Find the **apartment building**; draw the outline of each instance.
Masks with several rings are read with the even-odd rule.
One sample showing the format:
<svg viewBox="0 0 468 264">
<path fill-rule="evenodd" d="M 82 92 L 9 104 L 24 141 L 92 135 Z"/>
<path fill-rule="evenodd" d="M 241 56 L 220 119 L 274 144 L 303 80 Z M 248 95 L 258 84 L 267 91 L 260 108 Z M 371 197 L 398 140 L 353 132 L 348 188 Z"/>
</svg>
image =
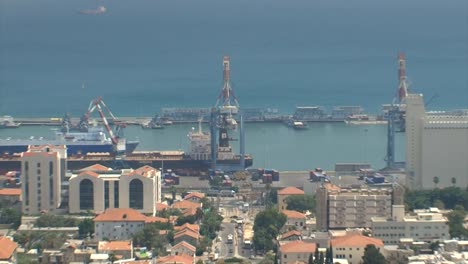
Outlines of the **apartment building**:
<svg viewBox="0 0 468 264">
<path fill-rule="evenodd" d="M 448 219 L 436 208 L 432 208 L 420 210 L 415 210 L 413 213 L 405 215 L 404 206 L 394 206 L 393 211 L 393 218 L 374 217 L 372 220 L 373 237 L 381 239 L 386 245 L 398 245 L 401 238 L 413 238 L 414 241 L 429 242 L 442 241 L 450 238 L 448 223 Z"/>
<path fill-rule="evenodd" d="M 329 229 L 360 228 L 370 228 L 372 224 L 370 220 L 374 217 L 382 217 L 387 218 L 391 217 L 392 199 L 392 189 L 358 189 L 342 188 L 329 184 L 323 184 L 317 191 L 316 197 L 317 201 L 317 230 L 325 231 Z"/>
<path fill-rule="evenodd" d="M 41 146 L 30 146 L 27 151 L 21 154 L 21 177 L 23 198 L 22 207 L 23 213 L 28 215 L 37 214 L 44 212 L 52 212 L 61 206 L 61 184 L 65 177 L 67 153 L 66 146 L 62 145 L 61 146 L 43 145 Z"/>
<path fill-rule="evenodd" d="M 298 240 L 283 244 L 279 248 L 278 256 L 279 258 L 279 264 L 298 263 L 308 263 L 309 256 L 315 253 L 316 247 L 316 243 L 311 243 L 305 242 L 301 240 Z"/>
<path fill-rule="evenodd" d="M 131 239 L 133 235 L 143 229 L 145 224 L 147 221 L 147 217 L 141 213 L 136 210 L 127 208 L 128 209 L 118 208 L 109 208 L 103 213 L 94 218 L 95 230 L 95 237 L 98 241 L 103 240 L 126 240 Z"/>
<path fill-rule="evenodd" d="M 143 213 L 152 214 L 156 214 L 156 204 L 161 202 L 161 175 L 160 171 L 149 166 L 145 166 L 134 170 L 130 169 L 126 170 L 115 170 L 99 165 L 95 165 L 82 169 L 79 174 L 72 175 L 69 181 L 69 209 L 70 213 L 77 213 L 90 211 L 97 212 L 102 212 L 109 208 L 133 208 Z"/>
<path fill-rule="evenodd" d="M 351 234 L 347 235 L 333 238 L 330 242 L 333 248 L 333 257 L 339 259 L 346 259 L 349 264 L 357 264 L 361 263 L 364 252 L 367 245 L 373 245 L 383 253 L 384 243 L 379 239 L 374 238 L 365 236 L 358 234 Z"/>
</svg>

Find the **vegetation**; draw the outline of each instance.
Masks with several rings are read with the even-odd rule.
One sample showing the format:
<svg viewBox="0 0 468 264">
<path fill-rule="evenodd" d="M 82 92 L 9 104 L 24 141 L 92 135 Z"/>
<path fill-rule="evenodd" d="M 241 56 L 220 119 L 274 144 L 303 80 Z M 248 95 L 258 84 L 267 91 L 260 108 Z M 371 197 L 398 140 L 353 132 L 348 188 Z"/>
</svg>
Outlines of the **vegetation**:
<svg viewBox="0 0 468 264">
<path fill-rule="evenodd" d="M 35 223 L 34 226 L 39 227 L 74 227 L 78 226 L 78 220 L 74 218 L 55 215 L 49 214 L 44 214 L 37 218 Z"/>
<path fill-rule="evenodd" d="M 16 229 L 20 226 L 21 222 L 21 214 L 19 211 L 9 208 L 1 208 L 0 211 L 0 224 L 12 224 L 14 229 Z"/>
<path fill-rule="evenodd" d="M 468 210 L 468 189 L 462 189 L 458 187 L 446 187 L 448 188 L 429 190 L 418 190 L 406 191 L 405 196 L 405 200 L 406 206 L 408 210 L 421 209 L 431 207 L 435 205 L 436 201 L 440 201 L 439 206 L 442 204 L 447 209 L 454 209 L 458 205 L 463 206 L 465 210 Z"/>
<path fill-rule="evenodd" d="M 151 224 L 145 226 L 142 230 L 133 235 L 133 241 L 134 245 L 141 247 L 146 247 L 150 250 L 152 250 L 155 255 L 159 256 L 163 256 L 166 254 L 165 247 L 168 242 L 167 236 L 161 235 L 157 225 Z"/>
<path fill-rule="evenodd" d="M 293 210 L 298 211 L 304 213 L 307 211 L 315 212 L 315 197 L 312 195 L 293 195 L 295 196 L 290 196 L 286 199 L 287 205 L 287 209 L 289 210 Z"/>
<path fill-rule="evenodd" d="M 465 210 L 462 206 L 458 205 L 458 206 L 454 208 L 454 209 L 448 216 L 449 224 L 448 222 L 450 235 L 453 238 L 457 237 L 463 239 L 468 237 L 468 229 L 464 228 L 464 220 L 466 215 L 466 211 Z"/>
<path fill-rule="evenodd" d="M 364 254 L 362 258 L 363 262 L 361 263 L 366 264 L 385 264 L 386 262 L 385 258 L 375 246 L 376 245 L 367 245 L 365 249 Z"/>
<path fill-rule="evenodd" d="M 40 252 L 44 249 L 51 248 L 58 248 L 63 245 L 67 238 L 67 235 L 62 233 L 40 232 L 22 232 L 14 234 L 14 239 L 17 243 L 21 245 L 27 250 L 36 249 Z"/>
<path fill-rule="evenodd" d="M 254 225 L 254 233 L 253 242 L 255 250 L 263 250 L 268 251 L 274 249 L 274 244 L 273 239 L 276 239 L 277 235 L 278 235 L 280 230 L 286 222 L 287 218 L 283 213 L 281 213 L 276 209 L 271 208 L 257 214 L 255 218 Z"/>
<path fill-rule="evenodd" d="M 79 235 L 82 237 L 91 237 L 94 232 L 94 223 L 92 219 L 88 218 L 86 219 L 85 219 L 78 224 L 79 230 Z"/>
</svg>

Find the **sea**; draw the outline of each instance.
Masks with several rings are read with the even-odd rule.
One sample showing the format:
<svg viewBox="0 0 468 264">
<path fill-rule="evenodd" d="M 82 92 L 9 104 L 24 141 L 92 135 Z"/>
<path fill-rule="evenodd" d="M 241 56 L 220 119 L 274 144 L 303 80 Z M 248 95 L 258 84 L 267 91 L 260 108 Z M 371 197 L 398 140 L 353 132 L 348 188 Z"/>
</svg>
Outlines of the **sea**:
<svg viewBox="0 0 468 264">
<path fill-rule="evenodd" d="M 66 113 L 81 117 L 92 99 L 101 95 L 115 116 L 152 116 L 163 107 L 208 107 L 214 105 L 222 85 L 222 57 L 230 55 L 233 86 L 241 107 L 277 108 L 284 113 L 292 113 L 297 106 L 321 106 L 329 110 L 337 105 L 361 105 L 368 113 L 378 113 L 382 104 L 392 102 L 397 90 L 398 52 L 405 52 L 407 59 L 407 71 L 411 92 L 424 94 L 429 110 L 439 110 L 468 108 L 468 0 L 393 0 L 290 0 L 79 0 L 0 0 L 0 114 L 16 117 L 61 117 Z M 386 127 L 382 125 L 311 124 L 308 130 L 297 131 L 280 124 L 246 124 L 246 150 L 254 156 L 255 166 L 289 170 L 304 170 L 317 167 L 332 169 L 336 162 L 369 162 L 377 168 L 384 166 L 386 142 Z M 162 130 L 143 130 L 136 126 L 127 128 L 127 137 L 141 139 L 139 149 L 188 149 L 187 134 L 194 125 L 175 125 Z M 22 127 L 15 130 L 0 130 L 0 137 L 54 136 L 49 127 Z M 398 134 L 397 139 L 397 159 L 404 160 L 404 135 Z M 79 11 L 94 9 L 104 5 L 107 12 L 97 15 L 84 15 Z"/>
</svg>

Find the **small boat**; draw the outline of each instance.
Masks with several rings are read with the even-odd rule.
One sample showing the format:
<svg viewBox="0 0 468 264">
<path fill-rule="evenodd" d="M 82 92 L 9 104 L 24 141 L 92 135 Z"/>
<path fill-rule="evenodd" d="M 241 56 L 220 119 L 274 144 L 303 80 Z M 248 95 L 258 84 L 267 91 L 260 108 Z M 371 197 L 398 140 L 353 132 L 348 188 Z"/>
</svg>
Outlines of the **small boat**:
<svg viewBox="0 0 468 264">
<path fill-rule="evenodd" d="M 79 13 L 89 15 L 96 15 L 105 13 L 108 10 L 103 6 L 99 6 L 98 8 L 94 9 L 92 9 L 80 10 Z"/>
<path fill-rule="evenodd" d="M 8 116 L 2 116 L 4 117 L 0 117 L 0 128 L 18 128 L 21 124 L 22 123 L 15 122 L 13 118 L 14 117 Z"/>
<path fill-rule="evenodd" d="M 296 129 L 305 129 L 307 128 L 307 124 L 303 122 L 299 121 L 294 121 L 292 124 L 293 128 Z"/>
</svg>

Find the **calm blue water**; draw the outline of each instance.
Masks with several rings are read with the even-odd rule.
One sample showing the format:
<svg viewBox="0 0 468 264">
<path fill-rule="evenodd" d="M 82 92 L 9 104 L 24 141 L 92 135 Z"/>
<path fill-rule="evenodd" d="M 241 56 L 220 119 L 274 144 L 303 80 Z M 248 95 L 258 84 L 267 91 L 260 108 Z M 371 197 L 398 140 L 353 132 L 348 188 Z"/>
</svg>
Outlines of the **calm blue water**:
<svg viewBox="0 0 468 264">
<path fill-rule="evenodd" d="M 413 84 L 413 91 L 423 92 L 428 98 L 436 93 L 441 96 L 430 105 L 435 109 L 468 107 L 468 2 L 463 0 L 442 1 L 436 0 L 404 0 L 386 1 L 364 0 L 292 0 L 132 0 L 74 1 L 52 0 L 0 0 L 0 113 L 16 116 L 60 116 L 67 111 L 79 116 L 85 111 L 90 100 L 102 95 L 115 114 L 122 116 L 136 115 L 149 116 L 164 106 L 213 106 L 222 83 L 222 56 L 228 54 L 232 59 L 232 76 L 241 106 L 272 106 L 291 113 L 297 105 L 361 105 L 371 112 L 376 112 L 382 103 L 391 102 L 397 83 L 397 52 L 404 51 L 408 58 L 408 74 Z M 101 4 L 107 6 L 108 12 L 100 16 L 80 15 L 77 10 L 94 8 Z"/>
<path fill-rule="evenodd" d="M 414 91 L 424 93 L 427 98 L 440 95 L 428 105 L 430 109 L 468 108 L 468 2 L 464 0 L 396 0 L 392 1 L 366 0 L 291 0 L 101 0 L 64 1 L 60 0 L 0 0 L 0 115 L 25 116 L 62 116 L 65 111 L 79 117 L 86 109 L 91 99 L 101 95 L 116 116 L 150 116 L 163 107 L 207 107 L 214 104 L 222 83 L 222 56 L 230 55 L 234 88 L 242 106 L 276 107 L 285 112 L 291 112 L 298 105 L 362 105 L 368 112 L 377 112 L 381 104 L 390 102 L 395 94 L 397 83 L 397 52 L 404 51 L 407 55 L 407 71 Z M 287 169 L 305 169 L 317 166 L 328 168 L 335 162 L 368 161 L 380 166 L 385 152 L 385 126 L 370 126 L 366 132 L 363 126 L 349 127 L 339 124 L 318 124 L 303 132 L 294 131 L 280 125 L 256 125 L 247 125 L 247 151 L 255 155 L 256 165 Z M 183 143 L 189 127 L 176 126 L 164 131 L 143 131 L 129 127 L 127 135 L 141 137 L 143 148 L 184 149 Z M 102 3 L 109 11 L 99 16 L 80 15 L 77 10 L 95 8 Z M 0 132 L 40 136 L 41 128 L 22 128 L 16 132 Z"/>
</svg>

